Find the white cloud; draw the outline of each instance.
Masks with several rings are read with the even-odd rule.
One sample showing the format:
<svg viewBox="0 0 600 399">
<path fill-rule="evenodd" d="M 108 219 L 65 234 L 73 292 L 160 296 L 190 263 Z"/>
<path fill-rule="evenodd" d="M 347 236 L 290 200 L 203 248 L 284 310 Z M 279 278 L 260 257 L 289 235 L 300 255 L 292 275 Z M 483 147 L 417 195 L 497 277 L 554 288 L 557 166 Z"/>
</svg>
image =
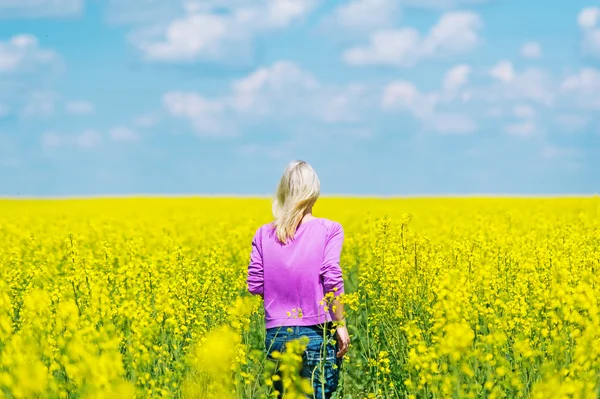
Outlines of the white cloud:
<svg viewBox="0 0 600 399">
<path fill-rule="evenodd" d="M 339 87 L 321 84 L 310 74 L 294 63 L 283 60 L 261 68 L 240 79 L 233 81 L 229 92 L 222 96 L 211 98 L 192 92 L 168 92 L 163 97 L 163 104 L 169 115 L 189 121 L 196 132 L 203 136 L 225 137 L 237 135 L 239 124 L 260 122 L 268 118 L 285 118 L 287 124 L 299 118 L 301 122 L 308 120 L 327 123 L 348 122 L 358 121 L 368 98 L 365 87 L 358 85 Z"/>
<path fill-rule="evenodd" d="M 583 29 L 589 29 L 593 28 L 597 26 L 600 20 L 600 8 L 596 7 L 589 7 L 581 10 L 578 16 L 578 25 Z"/>
<path fill-rule="evenodd" d="M 418 31 L 411 28 L 406 28 L 399 30 L 391 30 L 377 31 L 370 36 L 368 45 L 354 47 L 347 50 L 343 53 L 343 57 L 346 63 L 353 65 L 384 65 L 406 67 L 412 66 L 422 58 L 423 49 L 421 45 L 422 40 Z"/>
<path fill-rule="evenodd" d="M 379 30 L 393 26 L 397 23 L 404 8 L 448 10 L 465 5 L 473 5 L 486 2 L 490 0 L 351 0 L 337 7 L 329 17 L 324 20 L 328 26 L 346 30 L 346 32 L 351 31 L 361 32 Z"/>
<path fill-rule="evenodd" d="M 195 93 L 175 92 L 169 92 L 163 98 L 165 106 L 170 113 L 175 116 L 193 117 L 209 113 L 219 113 L 223 111 L 223 106 L 217 101 L 211 101 Z"/>
<path fill-rule="evenodd" d="M 578 16 L 578 24 L 582 31 L 583 37 L 582 48 L 585 53 L 591 56 L 600 58 L 600 7 L 587 7 L 589 8 L 582 9 Z"/>
<path fill-rule="evenodd" d="M 100 143 L 102 138 L 101 134 L 93 130 L 86 130 L 75 137 L 74 141 L 76 146 L 82 148 L 87 149 L 92 148 L 96 146 Z"/>
<path fill-rule="evenodd" d="M 51 50 L 40 49 L 38 38 L 33 35 L 25 34 L 13 36 L 10 40 L 4 42 L 0 41 L 0 74 L 5 73 L 17 73 L 30 72 L 40 67 L 50 66 L 54 64 L 58 61 L 58 54 Z"/>
<path fill-rule="evenodd" d="M 552 105 L 555 99 L 555 86 L 554 79 L 548 73 L 543 70 L 535 68 L 529 68 L 515 75 L 514 79 L 507 85 L 505 85 L 505 97 L 509 99 L 528 99 L 546 105 Z"/>
<path fill-rule="evenodd" d="M 149 114 L 145 114 L 147 115 L 140 115 L 134 118 L 133 123 L 134 126 L 142 128 L 147 128 L 156 125 L 157 121 L 157 116 Z"/>
<path fill-rule="evenodd" d="M 491 0 L 404 0 L 403 4 L 408 7 L 420 8 L 429 9 L 448 9 L 457 7 L 465 5 L 473 5 L 486 3 Z"/>
<path fill-rule="evenodd" d="M 502 108 L 498 106 L 495 106 L 490 108 L 486 111 L 485 115 L 492 118 L 499 118 L 504 116 L 504 112 Z"/>
<path fill-rule="evenodd" d="M 50 148 L 59 147 L 63 145 L 63 140 L 62 136 L 52 132 L 47 132 L 42 134 L 41 140 L 43 147 L 48 148 Z"/>
<path fill-rule="evenodd" d="M 362 30 L 380 29 L 381 27 L 390 26 L 397 20 L 400 9 L 400 0 L 355 0 L 338 7 L 334 12 L 333 17 L 333 21 L 335 25 L 345 29 Z"/>
<path fill-rule="evenodd" d="M 416 100 L 420 94 L 414 84 L 404 81 L 399 81 L 391 83 L 385 87 L 382 99 L 382 106 L 387 109 L 398 107 L 410 107 Z"/>
<path fill-rule="evenodd" d="M 251 112 L 257 114 L 268 114 L 272 112 L 272 107 L 277 106 L 279 107 L 289 101 L 288 96 L 290 92 L 301 93 L 306 93 L 317 89 L 318 85 L 317 81 L 308 73 L 292 62 L 286 61 L 279 61 L 268 67 L 263 67 L 244 78 L 234 81 L 232 85 L 232 95 L 229 101 L 231 106 L 240 112 Z"/>
<path fill-rule="evenodd" d="M 600 29 L 594 29 L 586 32 L 583 47 L 585 52 L 594 57 L 599 58 L 600 56 Z"/>
<path fill-rule="evenodd" d="M 442 58 L 469 52 L 481 42 L 479 32 L 484 25 L 479 15 L 472 12 L 448 12 L 441 17 L 436 25 L 432 27 L 428 34 L 422 37 L 418 31 L 413 28 L 379 30 L 370 35 L 369 44 L 350 48 L 343 53 L 344 60 L 350 65 L 383 65 L 403 67 L 411 67 L 423 59 L 432 58 Z"/>
<path fill-rule="evenodd" d="M 95 109 L 94 105 L 92 103 L 85 101 L 71 101 L 66 104 L 65 108 L 68 113 L 76 115 L 86 115 L 94 113 Z"/>
<path fill-rule="evenodd" d="M 544 69 L 528 67 L 522 70 L 516 70 L 510 61 L 504 60 L 486 70 L 490 78 L 471 82 L 469 78 L 474 72 L 472 68 L 465 64 L 454 66 L 445 74 L 440 88 L 429 92 L 422 92 L 410 81 L 399 81 L 391 82 L 383 89 L 380 99 L 380 105 L 383 110 L 389 112 L 407 112 L 422 122 L 422 127 L 442 133 L 449 132 L 470 132 L 478 129 L 478 115 L 503 123 L 503 129 L 507 134 L 519 137 L 532 137 L 544 134 L 547 128 L 557 131 L 572 132 L 588 128 L 595 117 L 589 113 L 600 111 L 600 69 L 586 68 L 567 76 L 561 81 Z M 469 112 L 463 111 L 467 102 Z"/>
<path fill-rule="evenodd" d="M 454 67 L 447 72 L 444 78 L 443 85 L 444 89 L 450 91 L 456 90 L 468 83 L 469 76 L 472 72 L 472 68 L 466 64 L 461 64 Z"/>
<path fill-rule="evenodd" d="M 471 133 L 477 129 L 477 125 L 468 115 L 457 112 L 451 112 L 443 111 L 438 109 L 442 102 L 439 93 L 421 93 L 412 83 L 404 81 L 397 81 L 389 84 L 384 88 L 381 100 L 381 106 L 386 112 L 407 111 L 420 120 L 425 129 L 432 130 L 442 134 Z"/>
<path fill-rule="evenodd" d="M 435 131 L 442 134 L 461 134 L 472 133 L 476 131 L 478 127 L 470 116 L 460 113 L 438 113 L 433 115 L 433 117 L 425 120 L 425 124 Z"/>
<path fill-rule="evenodd" d="M 545 158 L 573 158 L 577 157 L 581 155 L 581 150 L 574 148 L 565 147 L 552 145 L 545 145 L 541 150 L 541 155 Z"/>
<path fill-rule="evenodd" d="M 81 14 L 84 5 L 82 0 L 0 0 L 0 18 L 36 18 L 72 16 Z"/>
<path fill-rule="evenodd" d="M 59 95 L 53 92 L 35 91 L 30 94 L 25 104 L 21 110 L 20 115 L 27 118 L 34 117 L 44 117 L 53 115 L 56 110 L 56 105 L 59 99 Z"/>
<path fill-rule="evenodd" d="M 508 61 L 501 61 L 488 71 L 489 76 L 493 78 L 493 84 L 469 88 L 467 91 L 471 99 L 492 102 L 503 102 L 519 100 L 528 100 L 537 102 L 547 106 L 552 105 L 556 98 L 556 79 L 549 75 L 545 70 L 537 68 L 528 68 L 522 71 L 517 72 L 514 68 L 512 63 Z"/>
<path fill-rule="evenodd" d="M 383 109 L 387 111 L 406 110 L 410 112 L 421 119 L 432 115 L 438 102 L 438 98 L 437 94 L 429 94 L 421 93 L 412 83 L 404 81 L 396 81 L 389 84 L 384 88 L 381 103 Z"/>
<path fill-rule="evenodd" d="M 321 116 L 324 122 L 331 123 L 357 122 L 360 121 L 361 117 L 360 113 L 354 111 L 365 103 L 360 99 L 364 99 L 367 91 L 366 87 L 359 85 L 351 85 L 340 90 L 335 90 L 329 95 L 324 96 L 325 101 L 322 107 L 322 114 Z M 358 133 L 360 136 L 362 133 Z"/>
<path fill-rule="evenodd" d="M 564 94 L 572 96 L 573 100 L 579 107 L 583 108 L 600 109 L 600 70 L 592 68 L 583 68 L 577 73 L 569 76 L 564 79 L 561 85 L 561 89 Z"/>
<path fill-rule="evenodd" d="M 138 133 L 128 128 L 124 127 L 116 127 L 111 129 L 109 133 L 110 137 L 113 141 L 128 142 L 134 142 L 139 141 L 140 137 Z"/>
<path fill-rule="evenodd" d="M 576 74 L 567 77 L 563 82 L 561 88 L 566 91 L 578 91 L 589 94 L 597 92 L 600 90 L 600 70 L 592 68 L 584 68 Z"/>
<path fill-rule="evenodd" d="M 259 7 L 256 12 L 266 11 L 266 23 L 266 28 L 275 27 L 285 27 L 291 24 L 295 20 L 299 19 L 311 11 L 314 5 L 314 2 L 309 0 L 278 0 L 276 1 L 268 1 L 265 8 Z M 258 23 L 258 20 L 263 19 L 265 16 L 260 15 L 254 23 Z"/>
<path fill-rule="evenodd" d="M 228 33 L 228 28 L 224 17 L 211 15 L 192 15 L 180 20 L 175 21 L 167 28 L 163 40 L 136 43 L 149 60 L 172 61 L 189 60 L 193 60 L 201 54 L 209 58 L 217 57 L 221 55 L 221 47 L 225 38 Z"/>
<path fill-rule="evenodd" d="M 512 81 L 515 77 L 515 73 L 513 65 L 510 61 L 501 61 L 489 70 L 489 75 L 494 78 L 507 83 Z"/>
<path fill-rule="evenodd" d="M 0 40 L 0 103 L 10 107 L 12 114 L 23 117 L 46 116 L 54 114 L 59 96 L 43 88 L 47 87 L 48 78 L 61 69 L 62 63 L 58 54 L 52 50 L 42 48 L 36 36 L 28 34 L 17 34 L 4 41 Z"/>
<path fill-rule="evenodd" d="M 570 75 L 565 76 L 562 81 L 544 69 L 528 67 L 522 70 L 516 70 L 510 61 L 501 61 L 487 71 L 491 79 L 469 82 L 468 75 L 475 73 L 467 65 L 455 66 L 445 74 L 440 88 L 429 92 L 422 92 L 410 81 L 396 81 L 389 84 L 383 89 L 380 99 L 380 107 L 387 112 L 407 112 L 422 122 L 423 127 L 444 133 L 443 125 L 455 132 L 477 130 L 479 115 L 503 123 L 503 129 L 507 134 L 519 137 L 532 137 L 544 134 L 547 128 L 557 132 L 575 132 L 589 128 L 596 115 L 591 113 L 600 110 L 600 69 L 584 68 Z M 469 112 L 463 111 L 467 102 Z"/>
<path fill-rule="evenodd" d="M 478 33 L 483 27 L 483 22 L 481 18 L 478 14 L 471 12 L 450 12 L 443 15 L 438 22 L 432 29 L 424 42 L 425 48 L 432 53 L 437 53 L 439 50 L 441 53 L 456 54 L 462 53 L 470 50 L 479 44 L 481 40 Z"/>
<path fill-rule="evenodd" d="M 196 93 L 184 92 L 167 92 L 163 97 L 163 104 L 168 113 L 175 117 L 182 118 L 189 120 L 195 131 L 204 136 L 225 137 L 235 135 L 235 131 L 232 125 L 224 116 L 226 108 L 224 103 L 219 100 L 210 100 Z"/>
<path fill-rule="evenodd" d="M 76 134 L 68 133 L 59 133 L 52 131 L 48 131 L 42 134 L 40 140 L 43 147 L 47 149 L 60 148 L 70 149 L 77 148 L 87 150 L 97 148 L 105 139 L 104 135 L 97 131 L 92 129 L 88 129 Z M 140 137 L 138 133 L 126 127 L 118 126 L 108 131 L 107 138 L 115 142 L 135 142 L 139 141 Z"/>
<path fill-rule="evenodd" d="M 527 138 L 533 136 L 536 131 L 536 126 L 534 122 L 530 121 L 526 121 L 522 122 L 511 124 L 505 126 L 505 132 L 510 135 L 519 137 L 523 138 Z"/>
<path fill-rule="evenodd" d="M 49 149 L 63 147 L 74 147 L 84 149 L 90 149 L 94 148 L 102 142 L 102 135 L 96 131 L 88 129 L 78 134 L 74 135 L 59 134 L 54 132 L 46 132 L 41 135 L 41 142 L 43 147 Z"/>
<path fill-rule="evenodd" d="M 536 42 L 528 42 L 523 44 L 520 50 L 521 55 L 525 58 L 528 59 L 537 59 L 541 58 L 542 54 L 542 48 L 540 44 Z"/>
<path fill-rule="evenodd" d="M 187 62 L 202 59 L 220 60 L 247 50 L 250 40 L 259 34 L 283 28 L 307 14 L 313 7 L 313 0 L 288 0 L 268 1 L 265 0 L 225 7 L 228 12 L 223 12 L 223 8 L 211 8 L 195 2 L 188 3 L 184 16 L 167 23 L 165 27 L 157 26 L 136 31 L 132 36 L 132 41 L 142 52 L 147 59 L 153 61 L 176 62 L 182 61 Z"/>
<path fill-rule="evenodd" d="M 527 105 L 518 105 L 520 106 L 515 106 L 513 110 L 514 117 L 526 119 L 531 118 L 535 115 L 535 111 L 531 106 Z"/>
</svg>

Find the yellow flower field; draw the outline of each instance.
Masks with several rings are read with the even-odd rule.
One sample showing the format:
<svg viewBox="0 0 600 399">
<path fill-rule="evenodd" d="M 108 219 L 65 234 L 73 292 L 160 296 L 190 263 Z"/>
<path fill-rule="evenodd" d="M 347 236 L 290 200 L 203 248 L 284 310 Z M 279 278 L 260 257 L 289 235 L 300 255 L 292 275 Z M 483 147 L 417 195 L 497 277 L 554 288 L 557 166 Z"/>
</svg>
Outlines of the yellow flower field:
<svg viewBox="0 0 600 399">
<path fill-rule="evenodd" d="M 20 201 L 0 201 L 0 398 L 261 398 L 270 395 L 272 368 L 263 358 L 264 330 L 261 299 L 247 294 L 245 284 L 251 238 L 258 226 L 271 220 L 268 199 L 124 199 Z M 346 228 L 342 259 L 352 346 L 343 368 L 339 398 L 597 398 L 600 391 L 600 197 L 552 199 L 320 199 L 315 207 L 315 216 L 337 220 Z M 299 342 L 293 353 L 282 354 L 285 383 L 298 394 L 308 387 L 293 376 L 302 347 Z"/>
</svg>

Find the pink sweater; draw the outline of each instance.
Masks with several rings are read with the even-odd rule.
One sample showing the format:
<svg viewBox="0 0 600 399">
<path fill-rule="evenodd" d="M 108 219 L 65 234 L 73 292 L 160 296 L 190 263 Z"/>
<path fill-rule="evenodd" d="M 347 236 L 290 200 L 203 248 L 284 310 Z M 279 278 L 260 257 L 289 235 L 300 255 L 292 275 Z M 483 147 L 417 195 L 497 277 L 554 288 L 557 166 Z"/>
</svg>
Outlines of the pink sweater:
<svg viewBox="0 0 600 399">
<path fill-rule="evenodd" d="M 344 235 L 342 226 L 338 223 L 322 218 L 315 218 L 303 223 L 298 227 L 295 238 L 283 246 L 277 239 L 272 224 L 263 225 L 257 230 L 253 239 L 250 263 L 248 269 L 247 286 L 250 293 L 262 296 L 264 300 L 266 328 L 285 326 L 306 326 L 324 323 L 333 320 L 333 312 L 330 308 L 327 312 L 320 303 L 328 292 L 333 292 L 336 297 L 345 291 L 340 264 L 340 256 Z"/>
</svg>

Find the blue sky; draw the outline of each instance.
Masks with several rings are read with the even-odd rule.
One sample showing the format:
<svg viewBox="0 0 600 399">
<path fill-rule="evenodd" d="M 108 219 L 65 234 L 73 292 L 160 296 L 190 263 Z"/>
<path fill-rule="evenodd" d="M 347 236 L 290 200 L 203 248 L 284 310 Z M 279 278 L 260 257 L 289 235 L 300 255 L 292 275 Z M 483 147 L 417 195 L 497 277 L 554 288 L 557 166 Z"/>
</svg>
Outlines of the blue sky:
<svg viewBox="0 0 600 399">
<path fill-rule="evenodd" d="M 299 158 L 310 162 L 320 175 L 323 194 L 431 195 L 436 194 L 547 194 L 598 193 L 600 185 L 600 0 L 543 1 L 491 0 L 204 0 L 0 0 L 0 196 L 226 193 L 237 194 L 264 194 L 272 192 L 287 161 Z"/>
</svg>

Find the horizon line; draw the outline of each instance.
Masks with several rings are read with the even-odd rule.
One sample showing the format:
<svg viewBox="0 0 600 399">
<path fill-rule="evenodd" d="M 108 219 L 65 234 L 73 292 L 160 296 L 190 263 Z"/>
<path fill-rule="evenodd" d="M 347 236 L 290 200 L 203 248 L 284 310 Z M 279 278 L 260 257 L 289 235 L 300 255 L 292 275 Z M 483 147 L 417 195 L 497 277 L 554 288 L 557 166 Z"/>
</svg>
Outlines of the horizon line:
<svg viewBox="0 0 600 399">
<path fill-rule="evenodd" d="M 228 193 L 205 194 L 199 193 L 177 194 L 157 194 L 137 193 L 135 194 L 101 194 L 79 195 L 18 195 L 14 196 L 0 195 L 0 200 L 72 200 L 95 199 L 128 199 L 145 198 L 143 199 L 178 198 L 183 199 L 188 198 L 259 199 L 265 199 L 272 198 L 273 194 L 234 194 Z M 530 194 L 508 193 L 479 193 L 459 194 L 455 193 L 435 194 L 349 194 L 340 193 L 336 194 L 322 194 L 319 198 L 376 199 L 416 199 L 439 198 L 529 198 L 533 199 L 538 198 L 591 198 L 600 196 L 600 193 L 570 193 L 554 194 L 542 193 Z"/>
</svg>

